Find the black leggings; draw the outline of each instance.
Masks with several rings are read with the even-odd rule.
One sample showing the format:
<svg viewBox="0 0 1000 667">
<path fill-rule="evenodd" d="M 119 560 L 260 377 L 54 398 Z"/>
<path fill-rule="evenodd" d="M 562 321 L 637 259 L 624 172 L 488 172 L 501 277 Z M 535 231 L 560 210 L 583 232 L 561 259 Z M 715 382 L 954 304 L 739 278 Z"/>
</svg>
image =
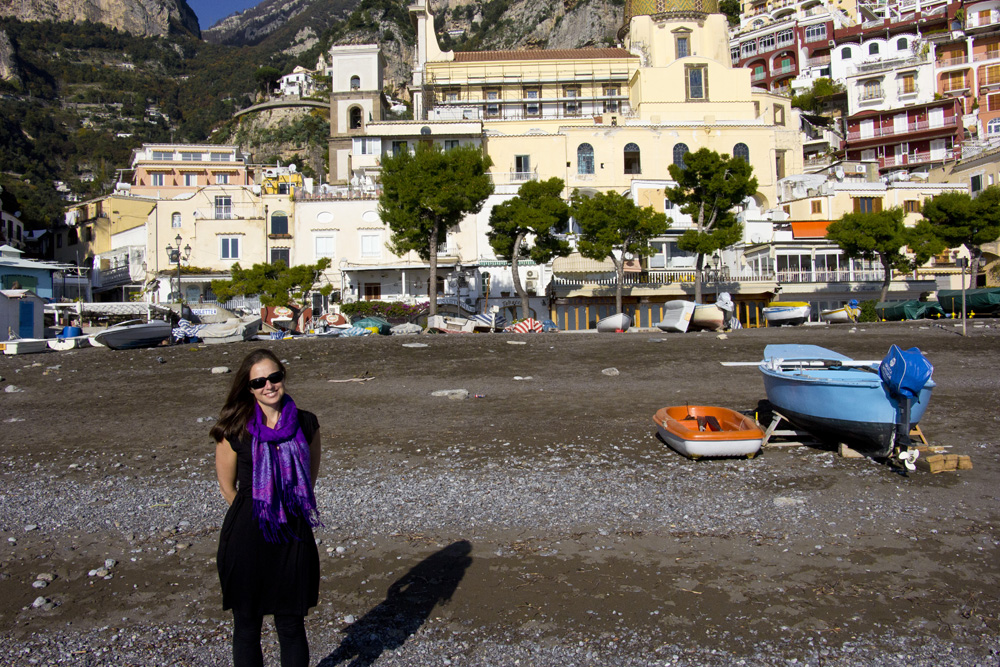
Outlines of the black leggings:
<svg viewBox="0 0 1000 667">
<path fill-rule="evenodd" d="M 234 610 L 233 657 L 235 667 L 263 667 L 263 658 L 261 644 L 261 635 L 263 615 L 243 614 Z M 309 662 L 309 649 L 304 624 L 304 617 L 299 615 L 285 615 L 275 614 L 274 621 L 280 645 L 281 667 L 307 667 Z"/>
</svg>

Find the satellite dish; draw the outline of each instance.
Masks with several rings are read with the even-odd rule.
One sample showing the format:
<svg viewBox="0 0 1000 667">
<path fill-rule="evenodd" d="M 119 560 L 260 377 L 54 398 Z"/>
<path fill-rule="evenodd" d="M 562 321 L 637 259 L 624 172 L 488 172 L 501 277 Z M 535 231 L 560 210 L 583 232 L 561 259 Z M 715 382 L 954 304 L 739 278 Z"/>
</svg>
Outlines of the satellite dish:
<svg viewBox="0 0 1000 667">
<path fill-rule="evenodd" d="M 15 211 L 14 216 L 16 218 L 20 218 L 21 214 L 21 211 L 17 210 L 19 211 Z"/>
<path fill-rule="evenodd" d="M 835 175 L 838 180 L 843 180 L 845 173 L 842 167 L 838 166 L 835 170 Z"/>
<path fill-rule="evenodd" d="M 290 163 L 288 167 L 289 172 L 294 174 L 295 172 L 296 174 L 297 167 L 294 163 Z"/>
</svg>

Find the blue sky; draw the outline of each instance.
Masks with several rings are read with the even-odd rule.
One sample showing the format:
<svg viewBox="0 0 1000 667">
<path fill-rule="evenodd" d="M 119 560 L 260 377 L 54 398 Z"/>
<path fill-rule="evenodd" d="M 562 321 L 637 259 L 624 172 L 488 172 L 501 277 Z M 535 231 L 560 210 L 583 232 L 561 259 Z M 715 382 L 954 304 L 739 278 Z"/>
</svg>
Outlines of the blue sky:
<svg viewBox="0 0 1000 667">
<path fill-rule="evenodd" d="M 219 20 L 235 12 L 244 10 L 258 4 L 262 0 L 186 0 L 188 4 L 198 17 L 201 29 L 206 29 Z"/>
</svg>

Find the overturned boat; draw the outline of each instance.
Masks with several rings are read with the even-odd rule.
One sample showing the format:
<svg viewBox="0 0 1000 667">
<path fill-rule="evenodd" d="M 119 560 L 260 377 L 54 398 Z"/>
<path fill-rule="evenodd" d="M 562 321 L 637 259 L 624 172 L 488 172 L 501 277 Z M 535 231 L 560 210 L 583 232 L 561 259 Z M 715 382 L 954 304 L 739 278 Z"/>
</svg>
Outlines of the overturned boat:
<svg viewBox="0 0 1000 667">
<path fill-rule="evenodd" d="M 96 343 L 117 350 L 142 348 L 159 346 L 171 336 L 172 328 L 169 322 L 155 319 L 148 322 L 136 321 L 128 321 L 95 334 L 92 338 Z"/>
</svg>

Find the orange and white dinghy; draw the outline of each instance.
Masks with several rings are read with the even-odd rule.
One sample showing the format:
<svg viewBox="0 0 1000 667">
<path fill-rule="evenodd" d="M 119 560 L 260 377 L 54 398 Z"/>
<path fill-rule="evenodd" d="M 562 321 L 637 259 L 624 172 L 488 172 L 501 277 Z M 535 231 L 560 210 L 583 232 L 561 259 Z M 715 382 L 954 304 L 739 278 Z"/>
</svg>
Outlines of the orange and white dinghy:
<svg viewBox="0 0 1000 667">
<path fill-rule="evenodd" d="M 658 427 L 659 436 L 672 448 L 679 453 L 693 459 L 704 457 L 732 457 L 745 456 L 752 459 L 759 451 L 765 434 L 755 419 L 725 407 L 684 405 L 663 408 L 657 411 L 653 418 Z"/>
</svg>

